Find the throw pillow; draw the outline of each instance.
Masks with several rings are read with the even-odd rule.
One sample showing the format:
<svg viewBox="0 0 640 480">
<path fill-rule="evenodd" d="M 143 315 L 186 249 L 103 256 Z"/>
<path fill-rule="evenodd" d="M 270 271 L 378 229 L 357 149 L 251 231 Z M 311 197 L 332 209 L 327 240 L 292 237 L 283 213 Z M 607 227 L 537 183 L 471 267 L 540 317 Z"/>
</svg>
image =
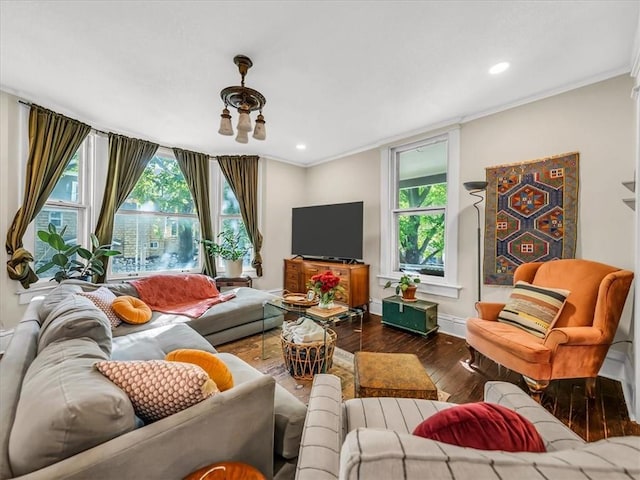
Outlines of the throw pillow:
<svg viewBox="0 0 640 480">
<path fill-rule="evenodd" d="M 524 330 L 540 338 L 544 338 L 555 319 L 559 316 L 569 294 L 568 290 L 535 286 L 523 281 L 518 281 L 514 287 L 507 303 L 498 316 L 498 322 L 507 323 Z"/>
<path fill-rule="evenodd" d="M 530 421 L 516 412 L 501 405 L 483 402 L 460 405 L 440 411 L 425 420 L 415 428 L 412 434 L 445 443 L 484 450 L 499 450 L 511 452 L 545 452 L 546 448 L 540 435 Z"/>
<path fill-rule="evenodd" d="M 201 350 L 191 349 L 179 349 L 171 352 L 166 355 L 165 360 L 169 361 L 189 363 L 197 365 L 207 372 L 210 378 L 214 381 L 221 392 L 233 387 L 234 383 L 232 374 L 224 362 L 212 353 Z"/>
<path fill-rule="evenodd" d="M 118 386 L 125 391 L 132 403 L 136 413 L 145 423 L 152 422 L 174 414 L 200 402 L 217 392 L 217 387 L 204 370 L 196 365 L 158 360 L 148 361 L 104 361 L 95 363 L 96 369 Z"/>
<path fill-rule="evenodd" d="M 152 316 L 152 312 L 148 305 L 138 298 L 131 296 L 121 296 L 115 298 L 112 303 L 111 306 L 119 319 L 129 324 L 143 324 L 149 321 Z"/>
<path fill-rule="evenodd" d="M 93 303 L 105 313 L 111 324 L 112 329 L 117 327 L 122 321 L 116 314 L 112 307 L 113 300 L 116 298 L 115 294 L 105 287 L 101 287 L 93 292 L 87 292 L 79 293 L 77 294 L 90 299 Z"/>
</svg>

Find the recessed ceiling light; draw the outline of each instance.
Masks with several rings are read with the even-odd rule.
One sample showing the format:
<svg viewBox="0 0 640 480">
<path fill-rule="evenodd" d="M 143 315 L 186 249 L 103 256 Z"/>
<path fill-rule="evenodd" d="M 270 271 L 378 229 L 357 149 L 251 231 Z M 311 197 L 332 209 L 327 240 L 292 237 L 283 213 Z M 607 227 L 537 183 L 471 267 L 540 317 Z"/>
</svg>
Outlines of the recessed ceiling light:
<svg viewBox="0 0 640 480">
<path fill-rule="evenodd" d="M 510 65 L 509 62 L 501 62 L 497 64 L 496 64 L 489 69 L 489 73 L 494 75 L 502 73 L 508 69 Z"/>
<path fill-rule="evenodd" d="M 297 144 L 296 147 L 296 149 L 301 150 L 305 150 L 307 148 L 305 144 Z"/>
</svg>

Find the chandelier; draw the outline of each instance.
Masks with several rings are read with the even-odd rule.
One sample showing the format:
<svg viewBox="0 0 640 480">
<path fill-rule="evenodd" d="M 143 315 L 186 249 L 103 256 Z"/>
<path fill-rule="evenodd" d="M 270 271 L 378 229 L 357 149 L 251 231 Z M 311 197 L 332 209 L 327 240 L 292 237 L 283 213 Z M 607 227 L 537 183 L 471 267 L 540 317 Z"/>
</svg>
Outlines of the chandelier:
<svg viewBox="0 0 640 480">
<path fill-rule="evenodd" d="M 230 112 L 228 108 L 230 105 L 237 110 L 239 114 L 236 141 L 240 143 L 248 143 L 248 133 L 253 130 L 253 138 L 260 140 L 266 140 L 265 120 L 262 114 L 262 109 L 266 102 L 265 97 L 258 91 L 245 86 L 245 76 L 247 72 L 253 65 L 251 59 L 243 55 L 238 55 L 234 57 L 234 62 L 238 67 L 241 78 L 241 86 L 230 86 L 223 89 L 220 93 L 221 98 L 225 105 L 221 117 L 220 127 L 218 131 L 219 134 L 230 136 L 234 134 L 232 125 Z M 255 121 L 255 128 L 252 128 L 250 112 L 258 110 L 259 114 Z"/>
</svg>

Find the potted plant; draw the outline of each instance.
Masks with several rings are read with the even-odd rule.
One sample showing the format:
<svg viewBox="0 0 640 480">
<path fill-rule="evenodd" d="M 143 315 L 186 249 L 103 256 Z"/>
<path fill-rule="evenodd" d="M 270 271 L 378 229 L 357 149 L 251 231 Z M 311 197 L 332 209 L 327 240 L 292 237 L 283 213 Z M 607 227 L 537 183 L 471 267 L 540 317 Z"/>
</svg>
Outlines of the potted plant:
<svg viewBox="0 0 640 480">
<path fill-rule="evenodd" d="M 249 250 L 246 246 L 246 236 L 241 232 L 237 233 L 230 229 L 225 229 L 217 235 L 218 242 L 207 239 L 200 240 L 209 256 L 222 258 L 225 264 L 225 272 L 228 277 L 238 277 L 242 275 L 243 263 L 243 258 Z"/>
<path fill-rule="evenodd" d="M 415 295 L 417 288 L 417 286 L 420 282 L 420 277 L 414 276 L 404 272 L 403 273 L 399 280 L 394 282 L 390 281 L 387 281 L 384 287 L 385 289 L 390 287 L 394 284 L 396 284 L 395 290 L 396 296 L 402 292 L 402 297 L 404 301 L 416 301 Z"/>
<path fill-rule="evenodd" d="M 120 250 L 112 250 L 110 245 L 100 245 L 95 234 L 91 233 L 92 252 L 78 244 L 67 243 L 63 237 L 67 228 L 66 224 L 58 233 L 55 225 L 49 223 L 47 230 L 40 230 L 36 233 L 39 239 L 50 246 L 56 252 L 49 261 L 36 270 L 36 275 L 56 267 L 58 268 L 52 279 L 59 283 L 63 280 L 73 278 L 89 280 L 92 275 L 104 275 L 104 265 L 103 258 L 121 254 Z"/>
</svg>

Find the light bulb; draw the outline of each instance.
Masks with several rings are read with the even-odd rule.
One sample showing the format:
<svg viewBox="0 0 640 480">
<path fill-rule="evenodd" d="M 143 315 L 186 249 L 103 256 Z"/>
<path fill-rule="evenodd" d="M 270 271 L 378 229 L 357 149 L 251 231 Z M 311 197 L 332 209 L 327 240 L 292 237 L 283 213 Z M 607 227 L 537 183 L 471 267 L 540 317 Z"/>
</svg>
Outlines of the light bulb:
<svg viewBox="0 0 640 480">
<path fill-rule="evenodd" d="M 253 135 L 253 139 L 254 138 L 258 140 L 265 140 L 266 138 L 266 132 L 264 116 L 260 113 L 257 118 L 255 123 L 256 123 Z"/>
</svg>

